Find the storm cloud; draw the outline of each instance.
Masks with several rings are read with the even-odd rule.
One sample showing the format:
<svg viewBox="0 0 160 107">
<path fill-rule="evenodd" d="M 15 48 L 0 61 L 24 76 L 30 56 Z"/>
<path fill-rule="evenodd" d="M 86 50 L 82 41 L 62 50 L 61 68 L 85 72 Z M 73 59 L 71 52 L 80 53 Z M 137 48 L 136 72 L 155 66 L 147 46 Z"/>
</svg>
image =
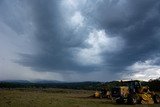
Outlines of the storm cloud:
<svg viewBox="0 0 160 107">
<path fill-rule="evenodd" d="M 0 2 L 0 20 L 1 24 L 0 27 L 4 29 L 0 32 L 3 41 L 3 39 L 10 44 L 14 44 L 12 47 L 14 54 L 16 53 L 16 57 L 12 58 L 12 62 L 24 67 L 28 67 L 33 71 L 42 73 L 47 72 L 58 73 L 66 80 L 78 81 L 83 80 L 102 80 L 102 81 L 118 79 L 123 79 L 129 76 L 129 78 L 139 78 L 138 74 L 145 79 L 154 78 L 160 75 L 160 35 L 160 0 L 46 0 L 18 0 L 12 1 L 6 0 Z M 7 29 L 11 29 L 11 33 L 7 35 Z M 152 71 L 153 73 L 152 77 L 148 77 Z M 11 49 L 5 46 L 0 50 L 4 51 L 4 47 Z M 2 46 L 7 44 L 1 42 Z M 5 51 L 6 53 L 10 53 L 10 51 Z M 11 40 L 14 43 L 10 43 Z M 86 74 L 86 77 L 82 76 Z"/>
</svg>

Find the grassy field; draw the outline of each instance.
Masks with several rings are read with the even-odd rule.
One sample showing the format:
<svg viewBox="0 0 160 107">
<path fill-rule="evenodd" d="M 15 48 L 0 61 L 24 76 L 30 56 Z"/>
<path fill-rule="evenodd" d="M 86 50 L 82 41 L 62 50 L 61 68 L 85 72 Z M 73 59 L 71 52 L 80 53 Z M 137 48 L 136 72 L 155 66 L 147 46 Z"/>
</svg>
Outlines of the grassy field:
<svg viewBox="0 0 160 107">
<path fill-rule="evenodd" d="M 90 98 L 88 97 L 94 93 L 94 91 L 78 90 L 59 89 L 13 89 L 9 90 L 5 89 L 0 89 L 0 107 L 160 107 L 160 105 L 156 104 L 152 105 L 118 105 L 113 101 L 105 99 L 98 99 Z"/>
</svg>

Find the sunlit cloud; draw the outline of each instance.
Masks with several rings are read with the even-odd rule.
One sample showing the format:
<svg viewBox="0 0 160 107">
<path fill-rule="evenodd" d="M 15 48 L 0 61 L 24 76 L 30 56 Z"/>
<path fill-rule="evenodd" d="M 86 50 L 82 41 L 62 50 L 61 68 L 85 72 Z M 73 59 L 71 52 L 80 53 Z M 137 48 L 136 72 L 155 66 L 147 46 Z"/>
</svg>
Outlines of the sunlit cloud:
<svg viewBox="0 0 160 107">
<path fill-rule="evenodd" d="M 74 58 L 78 60 L 76 61 L 84 65 L 90 65 L 94 64 L 99 65 L 105 62 L 104 61 L 102 54 L 101 56 L 101 54 L 105 52 L 116 52 L 122 49 L 123 45 L 122 39 L 119 38 L 119 39 L 115 37 L 109 37 L 109 35 L 103 30 L 98 30 L 94 29 L 94 30 L 90 32 L 88 38 L 84 41 L 84 45 L 87 47 L 83 48 L 79 48 L 75 49 L 77 51 L 73 54 L 75 54 Z"/>
<path fill-rule="evenodd" d="M 75 13 L 71 18 L 71 23 L 73 26 L 77 26 L 82 27 L 84 24 L 84 18 L 81 14 L 80 12 L 75 12 Z"/>
<path fill-rule="evenodd" d="M 128 72 L 125 76 L 124 74 L 124 78 L 131 79 L 135 79 L 146 80 L 159 78 L 160 74 L 160 66 L 156 64 L 159 60 L 160 62 L 160 58 L 158 57 L 153 59 L 147 60 L 143 62 L 140 61 L 135 63 L 127 68 Z M 129 75 L 131 76 L 126 76 Z"/>
</svg>

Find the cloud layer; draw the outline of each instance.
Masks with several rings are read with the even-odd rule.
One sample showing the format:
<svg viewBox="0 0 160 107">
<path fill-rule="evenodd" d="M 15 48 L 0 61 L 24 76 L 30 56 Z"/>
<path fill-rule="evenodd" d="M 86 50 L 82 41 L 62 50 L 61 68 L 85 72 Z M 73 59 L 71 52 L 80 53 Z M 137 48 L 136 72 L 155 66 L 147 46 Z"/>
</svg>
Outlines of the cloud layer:
<svg viewBox="0 0 160 107">
<path fill-rule="evenodd" d="M 0 24 L 1 50 L 0 55 L 4 57 L 8 54 L 13 57 L 6 59 L 24 68 L 27 67 L 33 72 L 37 72 L 41 73 L 50 72 L 54 75 L 61 75 L 64 80 L 77 81 L 81 80 L 73 77 L 81 78 L 86 81 L 90 79 L 83 77 L 84 74 L 91 78 L 90 80 L 98 80 L 107 81 L 105 80 L 121 79 L 125 78 L 124 76 L 130 75 L 130 78 L 141 78 L 142 76 L 137 77 L 137 75 L 143 75 L 143 79 L 148 79 L 149 72 L 153 72 L 154 79 L 159 73 L 159 64 L 160 60 L 159 56 L 160 50 L 160 2 L 157 0 L 88 0 L 53 0 L 49 1 L 39 0 L 25 0 L 21 1 L 17 0 L 13 1 L 5 0 L 0 2 Z M 149 61 L 153 62 L 156 58 L 156 63 L 146 63 Z M 99 77 L 94 76 L 99 74 Z"/>
</svg>

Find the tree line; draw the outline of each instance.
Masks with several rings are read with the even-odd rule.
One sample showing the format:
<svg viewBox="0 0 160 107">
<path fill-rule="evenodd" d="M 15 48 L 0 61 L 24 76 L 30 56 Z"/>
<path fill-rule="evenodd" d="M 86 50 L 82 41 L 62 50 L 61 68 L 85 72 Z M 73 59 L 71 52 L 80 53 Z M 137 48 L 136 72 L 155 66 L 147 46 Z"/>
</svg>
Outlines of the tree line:
<svg viewBox="0 0 160 107">
<path fill-rule="evenodd" d="M 45 83 L 40 83 L 36 82 L 38 83 L 22 82 L 6 82 L 2 81 L 1 83 L 0 81 L 0 88 L 10 88 L 8 89 L 13 88 L 56 88 L 69 89 L 73 89 L 82 90 L 80 89 L 87 90 L 100 90 L 102 87 L 111 90 L 113 87 L 118 86 L 125 85 L 121 83 L 123 82 L 122 81 L 118 81 L 104 82 L 72 82 L 68 83 L 62 82 L 53 83 L 55 82 Z M 150 88 L 150 90 L 156 91 L 160 91 L 160 78 L 152 80 L 150 80 L 146 82 L 144 81 L 142 81 L 142 85 L 149 86 Z"/>
</svg>

